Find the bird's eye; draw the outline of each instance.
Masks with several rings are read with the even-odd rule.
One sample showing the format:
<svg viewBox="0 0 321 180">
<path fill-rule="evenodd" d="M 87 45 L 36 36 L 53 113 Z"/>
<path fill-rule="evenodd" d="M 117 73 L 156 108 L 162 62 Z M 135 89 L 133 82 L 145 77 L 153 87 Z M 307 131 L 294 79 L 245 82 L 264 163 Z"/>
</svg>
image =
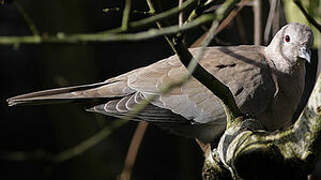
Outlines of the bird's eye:
<svg viewBox="0 0 321 180">
<path fill-rule="evenodd" d="M 288 42 L 290 42 L 290 36 L 288 35 L 285 36 L 285 41 Z"/>
</svg>

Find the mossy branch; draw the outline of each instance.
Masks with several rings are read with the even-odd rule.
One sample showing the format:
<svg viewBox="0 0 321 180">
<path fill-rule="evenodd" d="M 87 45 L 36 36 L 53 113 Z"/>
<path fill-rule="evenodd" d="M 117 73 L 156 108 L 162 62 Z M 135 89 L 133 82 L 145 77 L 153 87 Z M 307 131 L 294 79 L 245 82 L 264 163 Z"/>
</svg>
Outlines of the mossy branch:
<svg viewBox="0 0 321 180">
<path fill-rule="evenodd" d="M 298 179 L 307 176 L 312 170 L 317 159 L 319 159 L 321 150 L 321 91 L 321 76 L 320 76 L 307 105 L 304 111 L 297 122 L 292 126 L 286 130 L 272 133 L 263 131 L 256 120 L 247 119 L 241 122 L 235 122 L 225 132 L 220 141 L 218 148 L 218 152 L 221 160 L 226 168 L 230 169 L 235 176 L 247 179 L 253 179 L 257 178 L 264 179 L 274 179 L 279 178 Z M 271 170 L 274 174 L 269 174 Z M 248 168 L 242 168 L 246 166 Z"/>
</svg>

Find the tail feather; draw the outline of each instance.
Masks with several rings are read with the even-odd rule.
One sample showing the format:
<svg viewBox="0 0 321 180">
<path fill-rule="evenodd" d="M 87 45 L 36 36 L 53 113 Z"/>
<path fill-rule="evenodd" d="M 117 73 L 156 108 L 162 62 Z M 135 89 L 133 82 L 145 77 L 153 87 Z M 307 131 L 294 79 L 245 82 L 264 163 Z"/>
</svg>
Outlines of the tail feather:
<svg viewBox="0 0 321 180">
<path fill-rule="evenodd" d="M 57 102 L 63 102 L 63 100 L 68 101 L 76 99 L 102 98 L 104 97 L 102 96 L 97 96 L 97 92 L 94 89 L 111 83 L 104 81 L 106 82 L 102 82 L 91 84 L 83 85 L 67 87 L 41 91 L 15 96 L 7 99 L 8 105 L 11 106 L 23 104 L 45 104 Z"/>
</svg>

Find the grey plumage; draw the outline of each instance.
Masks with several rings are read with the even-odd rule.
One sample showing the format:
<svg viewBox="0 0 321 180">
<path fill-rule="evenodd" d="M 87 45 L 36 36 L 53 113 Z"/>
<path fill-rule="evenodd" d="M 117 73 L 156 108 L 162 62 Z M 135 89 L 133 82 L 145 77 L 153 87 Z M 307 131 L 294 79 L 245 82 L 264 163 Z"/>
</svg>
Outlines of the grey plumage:
<svg viewBox="0 0 321 180">
<path fill-rule="evenodd" d="M 151 95 L 158 96 L 145 109 L 136 116 L 133 120 L 145 120 L 171 129 L 176 133 L 192 137 L 196 137 L 205 142 L 213 141 L 216 137 L 224 131 L 226 122 L 224 111 L 215 95 L 193 77 L 181 87 L 177 87 L 164 95 L 160 94 L 160 88 L 171 81 L 176 81 L 188 73 L 177 57 L 173 56 L 148 66 L 140 68 L 96 84 L 57 89 L 37 92 L 13 97 L 7 100 L 9 105 L 34 103 L 51 100 L 63 100 L 101 98 L 114 98 L 108 102 L 91 108 L 87 111 L 90 111 L 117 117 L 122 117 L 136 105 Z M 289 124 L 303 93 L 305 72 L 304 61 L 310 59 L 309 49 L 313 41 L 313 33 L 307 26 L 296 23 L 292 23 L 285 26 L 277 33 L 268 47 L 246 45 L 227 47 L 207 47 L 199 63 L 208 71 L 229 87 L 233 94 L 237 104 L 243 112 L 254 115 L 268 131 L 285 127 Z M 194 55 L 199 49 L 195 48 L 190 50 Z"/>
</svg>

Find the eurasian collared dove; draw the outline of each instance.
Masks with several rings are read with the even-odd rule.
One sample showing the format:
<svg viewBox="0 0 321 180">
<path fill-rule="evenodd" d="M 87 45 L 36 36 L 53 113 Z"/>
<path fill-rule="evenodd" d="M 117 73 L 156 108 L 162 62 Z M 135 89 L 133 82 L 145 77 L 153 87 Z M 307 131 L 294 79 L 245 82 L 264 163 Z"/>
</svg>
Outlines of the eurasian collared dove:
<svg viewBox="0 0 321 180">
<path fill-rule="evenodd" d="M 91 107 L 89 111 L 117 117 L 122 117 L 136 105 L 151 95 L 158 96 L 145 109 L 136 116 L 133 120 L 142 120 L 154 123 L 171 129 L 176 133 L 191 137 L 195 137 L 204 142 L 212 141 L 225 130 L 226 118 L 224 111 L 216 96 L 194 78 L 189 79 L 185 84 L 172 90 L 164 95 L 160 95 L 160 88 L 169 82 L 177 80 L 188 73 L 176 55 L 168 58 L 99 83 L 94 84 L 47 90 L 12 97 L 7 100 L 9 105 L 36 103 L 40 101 L 105 98 L 107 103 Z M 283 27 L 275 36 L 268 47 L 250 45 L 215 47 L 207 47 L 199 63 L 208 71 L 230 88 L 238 105 L 243 113 L 254 115 L 266 129 L 271 131 L 285 127 L 291 122 L 291 118 L 297 107 L 304 89 L 305 79 L 305 60 L 310 61 L 310 48 L 313 42 L 313 34 L 310 28 L 304 25 L 296 23 L 292 23 Z M 192 54 L 196 53 L 199 48 L 190 49 Z M 113 99 L 108 101 L 108 97 Z"/>
</svg>

